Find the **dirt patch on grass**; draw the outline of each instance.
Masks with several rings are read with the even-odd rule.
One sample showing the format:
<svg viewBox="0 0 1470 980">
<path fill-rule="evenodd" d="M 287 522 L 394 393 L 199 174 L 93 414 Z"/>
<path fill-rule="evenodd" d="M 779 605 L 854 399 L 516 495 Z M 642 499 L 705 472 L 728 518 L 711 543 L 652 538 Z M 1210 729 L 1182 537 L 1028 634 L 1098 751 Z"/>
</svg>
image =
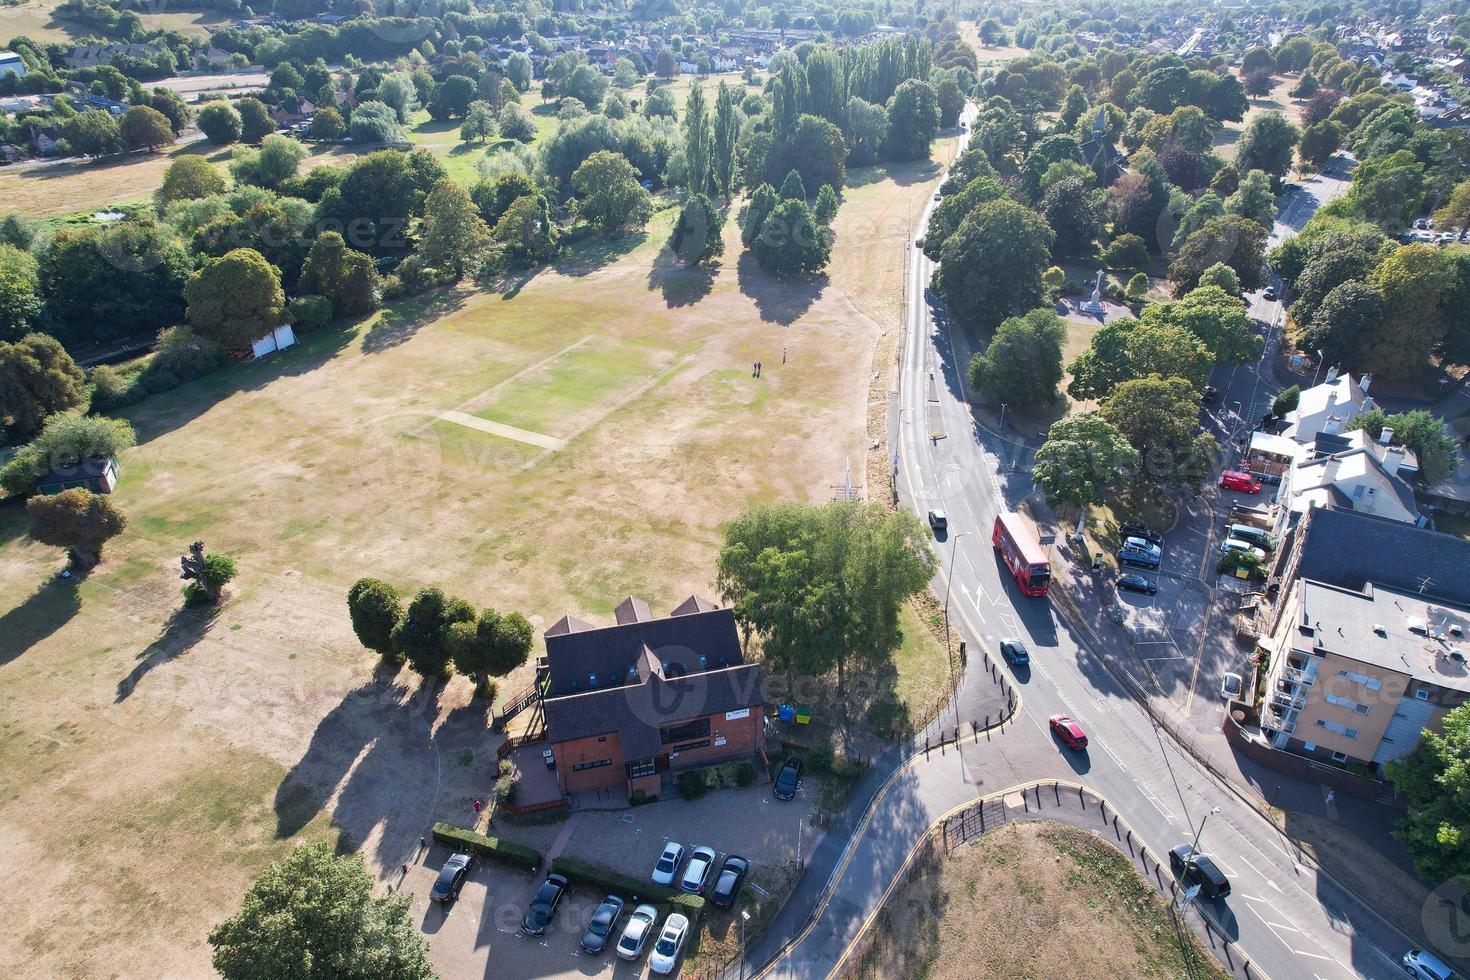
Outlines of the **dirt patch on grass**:
<svg viewBox="0 0 1470 980">
<path fill-rule="evenodd" d="M 979 976 L 1040 977 L 1114 976 L 1218 978 L 1228 976 L 1124 857 L 1082 830 L 1042 822 L 1011 825 L 987 835 L 916 874 L 890 900 L 891 915 L 860 977 L 970 978 Z"/>
</svg>

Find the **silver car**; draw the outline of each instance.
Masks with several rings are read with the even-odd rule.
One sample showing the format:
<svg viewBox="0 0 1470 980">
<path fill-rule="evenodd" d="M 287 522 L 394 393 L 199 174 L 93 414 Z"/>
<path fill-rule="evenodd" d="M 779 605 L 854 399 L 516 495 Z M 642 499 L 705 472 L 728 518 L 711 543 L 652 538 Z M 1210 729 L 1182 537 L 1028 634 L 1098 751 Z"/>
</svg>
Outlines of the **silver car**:
<svg viewBox="0 0 1470 980">
<path fill-rule="evenodd" d="M 680 887 L 683 892 L 694 894 L 702 894 L 709 881 L 717 855 L 714 849 L 706 845 L 701 845 L 694 848 L 680 881 Z"/>
<path fill-rule="evenodd" d="M 633 912 L 629 918 L 616 948 L 618 957 L 631 961 L 636 960 L 641 955 L 650 936 L 654 933 L 658 915 L 656 907 L 649 904 L 641 904 Z"/>
<path fill-rule="evenodd" d="M 672 886 L 676 875 L 684 857 L 684 849 L 682 845 L 673 841 L 668 840 L 651 876 L 653 883 L 663 886 Z"/>
<path fill-rule="evenodd" d="M 690 924 L 688 919 L 680 913 L 671 913 L 666 920 L 661 933 L 649 958 L 649 965 L 652 972 L 661 975 L 668 975 L 674 971 L 688 935 Z"/>
</svg>

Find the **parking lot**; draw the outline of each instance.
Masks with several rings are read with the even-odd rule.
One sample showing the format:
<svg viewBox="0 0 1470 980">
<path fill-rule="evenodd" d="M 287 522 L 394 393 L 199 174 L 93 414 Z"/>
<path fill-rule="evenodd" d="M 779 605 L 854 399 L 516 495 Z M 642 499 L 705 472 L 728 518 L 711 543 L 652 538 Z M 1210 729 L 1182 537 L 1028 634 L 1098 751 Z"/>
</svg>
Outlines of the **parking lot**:
<svg viewBox="0 0 1470 980">
<path fill-rule="evenodd" d="M 759 901 L 774 902 L 794 875 L 798 854 L 811 854 L 819 837 L 807 823 L 817 791 L 815 783 L 804 785 L 793 802 L 774 800 L 769 784 L 759 783 L 744 789 L 718 790 L 692 802 L 678 798 L 635 808 L 578 811 L 564 821 L 522 827 L 498 826 L 492 831 L 550 853 L 603 865 L 637 880 L 646 882 L 667 840 L 677 840 L 688 851 L 704 843 L 718 851 L 716 870 L 730 853 L 750 859 L 751 872 L 732 911 L 707 906 L 696 964 L 734 954 L 739 948 L 739 910 Z M 473 866 L 457 902 L 442 907 L 427 898 L 449 850 L 433 845 L 411 865 L 402 887 L 413 901 L 412 919 L 429 941 L 434 967 L 445 977 L 632 977 L 648 975 L 647 949 L 638 963 L 621 962 L 610 950 L 594 957 L 581 950 L 580 940 L 587 921 L 604 896 L 600 891 L 573 883 L 544 937 L 527 937 L 520 932 L 520 920 L 545 875 L 522 873 L 483 861 Z M 628 914 L 638 902 L 625 894 Z M 626 914 L 615 931 L 620 937 Z"/>
</svg>

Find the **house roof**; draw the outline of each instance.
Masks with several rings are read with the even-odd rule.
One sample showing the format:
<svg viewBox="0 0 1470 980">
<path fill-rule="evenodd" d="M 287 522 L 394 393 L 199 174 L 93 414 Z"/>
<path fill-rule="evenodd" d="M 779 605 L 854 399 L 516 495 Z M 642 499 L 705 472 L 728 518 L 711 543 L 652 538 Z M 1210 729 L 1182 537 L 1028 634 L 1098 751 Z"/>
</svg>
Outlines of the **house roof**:
<svg viewBox="0 0 1470 980">
<path fill-rule="evenodd" d="M 1396 474 L 1389 473 L 1376 454 L 1365 447 L 1356 447 L 1349 450 L 1299 462 L 1292 481 L 1293 509 L 1303 509 L 1302 497 L 1314 491 L 1329 488 L 1335 491 L 1334 503 L 1340 504 L 1343 499 L 1354 509 L 1370 511 L 1379 506 L 1390 508 L 1394 512 L 1384 511 L 1384 516 L 1397 516 L 1401 520 L 1417 521 L 1419 513 L 1412 491 L 1404 480 Z M 1344 485 L 1365 486 L 1370 491 L 1355 498 L 1343 489 Z M 1387 504 L 1380 503 L 1380 498 L 1387 500 Z"/>
<path fill-rule="evenodd" d="M 732 609 L 713 608 L 660 619 L 639 619 L 598 628 L 567 616 L 545 633 L 549 678 L 549 697 L 569 694 L 594 688 L 626 684 L 648 649 L 659 662 L 662 672 L 672 678 L 745 663 Z"/>
<path fill-rule="evenodd" d="M 623 758 L 629 761 L 654 758 L 665 750 L 659 728 L 696 718 L 753 707 L 765 702 L 760 666 L 751 662 L 682 677 L 664 678 L 650 652 L 639 662 L 651 672 L 638 683 L 546 698 L 542 703 L 549 737 L 556 742 L 612 733 L 619 734 Z"/>
<path fill-rule="evenodd" d="M 615 619 L 619 625 L 651 620 L 653 617 L 649 605 L 643 600 L 630 596 L 620 603 L 614 611 Z"/>
<path fill-rule="evenodd" d="M 37 486 L 57 485 L 82 479 L 95 479 L 105 475 L 116 462 L 111 458 L 91 458 L 69 466 L 59 467 L 48 472 L 37 479 Z"/>
<path fill-rule="evenodd" d="M 1361 592 L 1369 582 L 1393 589 L 1409 590 L 1430 597 L 1460 604 L 1470 604 L 1470 576 L 1465 573 L 1470 566 L 1470 541 L 1412 525 L 1346 509 L 1332 510 L 1317 508 L 1310 511 L 1293 533 L 1301 538 L 1296 576 Z"/>
<path fill-rule="evenodd" d="M 1284 432 L 1286 436 L 1303 443 L 1312 441 L 1318 432 L 1326 428 L 1328 419 L 1335 415 L 1345 422 L 1377 406 L 1367 394 L 1367 385 L 1371 379 L 1367 376 L 1355 382 L 1349 373 L 1338 375 L 1330 371 L 1327 380 L 1301 392 L 1296 410 L 1289 415 L 1290 423 Z"/>
</svg>

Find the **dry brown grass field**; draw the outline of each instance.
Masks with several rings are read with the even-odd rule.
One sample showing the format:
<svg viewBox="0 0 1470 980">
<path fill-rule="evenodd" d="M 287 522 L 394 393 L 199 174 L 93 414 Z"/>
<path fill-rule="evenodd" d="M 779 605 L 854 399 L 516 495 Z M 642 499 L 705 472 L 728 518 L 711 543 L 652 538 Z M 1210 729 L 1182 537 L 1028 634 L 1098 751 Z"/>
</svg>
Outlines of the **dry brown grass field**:
<svg viewBox="0 0 1470 980">
<path fill-rule="evenodd" d="M 95 30 L 84 24 L 56 18 L 53 13 L 62 0 L 29 0 L 15 5 L 0 8 L 0 44 L 8 43 L 14 37 L 25 36 L 40 42 L 65 43 L 96 34 Z M 141 12 L 140 16 L 147 30 L 169 29 L 188 35 L 206 36 L 209 27 L 232 22 L 237 18 L 218 11 L 171 11 L 161 3 L 155 12 Z"/>
<path fill-rule="evenodd" d="M 897 323 L 906 224 L 932 190 L 937 164 L 856 173 L 837 223 L 837 246 L 828 279 L 778 282 L 742 257 L 734 221 L 726 225 L 726 259 L 712 272 L 677 268 L 663 248 L 673 212 L 661 212 L 643 236 L 583 245 L 560 263 L 498 293 L 464 286 L 413 299 L 342 332 L 313 335 L 293 350 L 198 381 L 131 409 L 140 444 L 125 454 L 115 501 L 130 519 L 104 564 L 80 582 L 56 580 L 63 556 L 26 539 L 24 512 L 14 503 L 0 507 L 0 834 L 8 891 L 27 897 L 0 909 L 0 975 L 14 976 L 185 975 L 208 971 L 207 929 L 234 908 L 251 877 L 301 839 L 332 838 L 361 852 L 375 872 L 396 868 L 433 818 L 467 819 L 469 800 L 488 790 L 486 712 L 462 679 L 425 691 L 408 673 L 385 678 L 351 633 L 343 596 L 359 575 L 383 577 L 406 591 L 437 584 L 478 604 L 525 611 L 541 627 L 568 611 L 599 622 L 630 592 L 665 610 L 691 592 L 709 594 L 722 524 L 756 500 L 826 500 L 849 458 L 860 472 L 874 343 Z M 238 556 L 240 575 L 217 617 L 180 612 L 176 559 L 193 539 Z M 439 417 L 449 411 L 561 441 L 555 451 Z"/>
</svg>

